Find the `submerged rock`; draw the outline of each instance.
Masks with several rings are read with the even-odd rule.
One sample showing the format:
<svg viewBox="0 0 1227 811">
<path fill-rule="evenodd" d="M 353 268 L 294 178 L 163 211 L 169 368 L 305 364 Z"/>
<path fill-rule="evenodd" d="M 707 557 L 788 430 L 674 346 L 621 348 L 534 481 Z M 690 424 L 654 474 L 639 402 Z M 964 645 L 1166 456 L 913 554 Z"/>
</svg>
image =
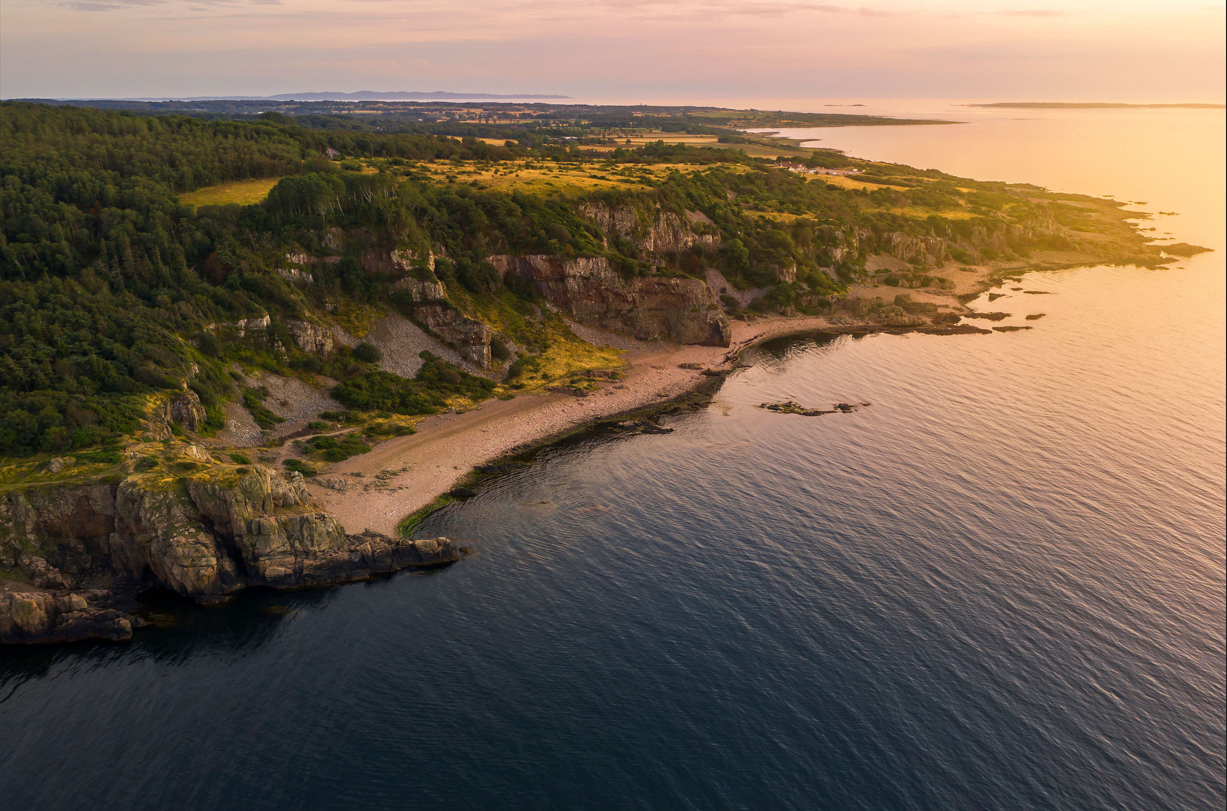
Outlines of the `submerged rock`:
<svg viewBox="0 0 1227 811">
<path fill-rule="evenodd" d="M 804 407 L 794 401 L 790 400 L 778 403 L 763 403 L 758 407 L 778 413 L 793 414 L 804 416 L 818 416 L 836 413 L 851 413 L 862 407 L 868 407 L 871 403 L 836 403 L 831 410 L 815 409 Z"/>
<path fill-rule="evenodd" d="M 760 408 L 779 413 L 794 414 L 805 416 L 819 416 L 827 414 L 837 413 L 833 410 L 810 409 L 802 406 L 794 401 L 791 400 L 778 403 L 764 403 L 760 404 Z"/>
</svg>

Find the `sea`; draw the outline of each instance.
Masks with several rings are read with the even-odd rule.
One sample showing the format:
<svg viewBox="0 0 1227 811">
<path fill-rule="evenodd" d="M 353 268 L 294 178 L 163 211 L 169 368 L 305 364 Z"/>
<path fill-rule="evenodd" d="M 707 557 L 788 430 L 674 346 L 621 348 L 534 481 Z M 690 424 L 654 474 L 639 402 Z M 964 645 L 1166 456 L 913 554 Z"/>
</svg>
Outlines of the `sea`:
<svg viewBox="0 0 1227 811">
<path fill-rule="evenodd" d="M 1154 235 L 1214 249 L 1161 270 L 1099 266 L 1024 275 L 977 304 L 1031 330 L 985 335 L 799 335 L 755 348 L 707 407 L 665 417 L 671 435 L 586 434 L 538 453 L 530 466 L 495 478 L 477 497 L 437 512 L 419 532 L 462 540 L 475 554 L 446 569 L 309 592 L 246 594 L 226 607 L 180 611 L 177 627 L 139 633 L 131 643 L 0 650 L 0 809 L 29 809 L 745 809 L 1137 809 L 1223 809 L 1225 793 L 1225 118 L 1223 110 L 1034 110 L 978 108 L 950 100 L 779 100 L 757 108 L 880 113 L 960 121 L 944 126 L 821 129 L 783 132 L 861 157 L 1125 200 Z M 870 403 L 852 413 L 813 417 L 771 413 L 757 406 L 786 398 L 819 408 L 838 402 Z"/>
</svg>

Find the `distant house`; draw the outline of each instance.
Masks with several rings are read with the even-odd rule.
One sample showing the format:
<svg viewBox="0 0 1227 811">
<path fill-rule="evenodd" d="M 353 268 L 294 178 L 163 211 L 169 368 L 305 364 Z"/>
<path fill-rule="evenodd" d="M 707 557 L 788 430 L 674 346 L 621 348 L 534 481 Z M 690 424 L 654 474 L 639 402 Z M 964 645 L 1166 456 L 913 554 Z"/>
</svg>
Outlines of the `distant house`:
<svg viewBox="0 0 1227 811">
<path fill-rule="evenodd" d="M 341 157 L 341 153 L 334 149 L 329 146 L 326 150 L 326 155 L 329 159 L 333 160 L 337 160 Z"/>
<path fill-rule="evenodd" d="M 809 168 L 801 164 L 787 163 L 779 163 L 780 167 L 796 173 L 840 176 L 844 176 L 861 173 L 860 169 Z"/>
</svg>

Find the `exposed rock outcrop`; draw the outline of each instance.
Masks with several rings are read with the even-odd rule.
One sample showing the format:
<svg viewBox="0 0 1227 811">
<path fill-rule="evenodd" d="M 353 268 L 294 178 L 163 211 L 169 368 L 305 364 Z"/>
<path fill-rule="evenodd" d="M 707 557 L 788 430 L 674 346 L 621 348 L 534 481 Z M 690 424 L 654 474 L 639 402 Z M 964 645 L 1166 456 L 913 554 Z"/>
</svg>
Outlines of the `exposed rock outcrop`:
<svg viewBox="0 0 1227 811">
<path fill-rule="evenodd" d="M 395 282 L 392 286 L 393 291 L 406 290 L 414 302 L 429 302 L 442 300 L 446 298 L 446 291 L 443 284 L 437 278 L 423 279 L 407 277 Z"/>
<path fill-rule="evenodd" d="M 192 391 L 188 391 L 174 397 L 168 404 L 168 415 L 171 420 L 179 422 L 187 431 L 198 432 L 207 419 L 206 411 L 196 393 Z"/>
<path fill-rule="evenodd" d="M 291 320 L 286 322 L 295 342 L 300 349 L 307 353 L 325 355 L 333 350 L 334 343 L 334 336 L 331 328 L 318 325 L 303 321 Z"/>
<path fill-rule="evenodd" d="M 426 330 L 457 349 L 464 359 L 484 369 L 490 368 L 492 359 L 490 344 L 494 332 L 486 323 L 467 318 L 445 304 L 422 304 L 414 307 L 413 316 Z"/>
<path fill-rule="evenodd" d="M 68 642 L 94 638 L 116 641 L 128 639 L 132 636 L 133 624 L 131 617 L 116 609 L 91 605 L 87 598 L 93 594 L 71 593 L 54 593 L 37 590 L 19 591 L 0 591 L 0 643 Z M 108 595 L 104 592 L 99 595 L 105 600 Z"/>
<path fill-rule="evenodd" d="M 913 264 L 941 266 L 945 263 L 947 256 L 945 239 L 936 237 L 912 236 L 899 232 L 891 232 L 885 235 L 886 251 L 892 255 L 902 260 Z"/>
<path fill-rule="evenodd" d="M 314 278 L 311 272 L 297 268 L 281 268 L 279 267 L 275 269 L 276 273 L 284 279 L 293 282 L 310 283 L 314 282 Z"/>
<path fill-rule="evenodd" d="M 718 236 L 713 233 L 695 233 L 694 225 L 711 223 L 707 217 L 698 212 L 687 212 L 686 218 L 656 209 L 646 209 L 629 205 L 616 207 L 595 203 L 588 203 L 579 208 L 582 214 L 592 220 L 605 232 L 607 239 L 613 237 L 631 241 L 642 251 L 657 255 L 683 251 L 696 244 L 714 248 L 718 243 Z"/>
<path fill-rule="evenodd" d="M 706 281 L 691 278 L 656 276 L 623 279 L 606 258 L 588 256 L 567 261 L 553 255 L 512 256 L 500 255 L 488 259 L 510 285 L 518 278 L 531 284 L 533 291 L 568 310 L 580 324 L 629 334 L 640 340 L 663 338 L 686 344 L 728 346 L 731 339 L 731 328 Z"/>
<path fill-rule="evenodd" d="M 131 618 L 108 605 L 115 596 L 159 586 L 202 603 L 215 603 L 251 585 L 290 588 L 347 582 L 410 567 L 446 564 L 460 558 L 448 539 L 415 541 L 369 533 L 348 536 L 337 522 L 312 503 L 299 473 L 284 474 L 256 465 L 237 477 L 218 477 L 217 472 L 167 481 L 131 477 L 115 485 L 63 486 L 16 491 L 0 496 L 0 569 L 16 572 L 31 585 L 11 584 L 0 592 L 0 642 L 64 641 L 82 638 L 124 639 L 131 635 Z"/>
</svg>

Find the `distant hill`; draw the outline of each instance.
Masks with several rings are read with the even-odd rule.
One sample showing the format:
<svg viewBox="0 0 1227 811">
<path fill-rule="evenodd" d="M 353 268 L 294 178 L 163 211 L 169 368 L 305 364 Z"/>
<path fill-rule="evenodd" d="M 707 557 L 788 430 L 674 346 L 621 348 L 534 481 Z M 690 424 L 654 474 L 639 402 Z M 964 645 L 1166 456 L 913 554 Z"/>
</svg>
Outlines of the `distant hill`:
<svg viewBox="0 0 1227 811">
<path fill-rule="evenodd" d="M 447 91 L 360 91 L 351 93 L 339 92 L 311 92 L 289 93 L 266 96 L 238 95 L 222 96 L 174 97 L 165 96 L 112 99 L 20 99 L 45 103 L 70 101 L 75 102 L 103 101 L 124 102 L 213 101 L 349 101 L 414 100 L 567 100 L 572 97 L 564 95 L 538 94 L 512 94 L 462 93 Z"/>
<path fill-rule="evenodd" d="M 1119 103 L 1050 102 L 1001 102 L 996 103 L 972 104 L 967 106 L 985 108 L 1036 109 L 1224 109 L 1227 105 L 1221 104 L 1199 103 L 1169 103 L 1147 104 Z"/>
<path fill-rule="evenodd" d="M 271 100 L 334 101 L 401 100 L 438 99 L 508 99 L 512 100 L 527 99 L 569 99 L 569 96 L 552 94 L 500 94 L 478 93 L 459 93 L 447 91 L 420 92 L 416 91 L 392 91 L 388 92 L 368 91 L 359 91 L 354 93 L 316 92 L 281 94 L 265 97 Z"/>
</svg>

